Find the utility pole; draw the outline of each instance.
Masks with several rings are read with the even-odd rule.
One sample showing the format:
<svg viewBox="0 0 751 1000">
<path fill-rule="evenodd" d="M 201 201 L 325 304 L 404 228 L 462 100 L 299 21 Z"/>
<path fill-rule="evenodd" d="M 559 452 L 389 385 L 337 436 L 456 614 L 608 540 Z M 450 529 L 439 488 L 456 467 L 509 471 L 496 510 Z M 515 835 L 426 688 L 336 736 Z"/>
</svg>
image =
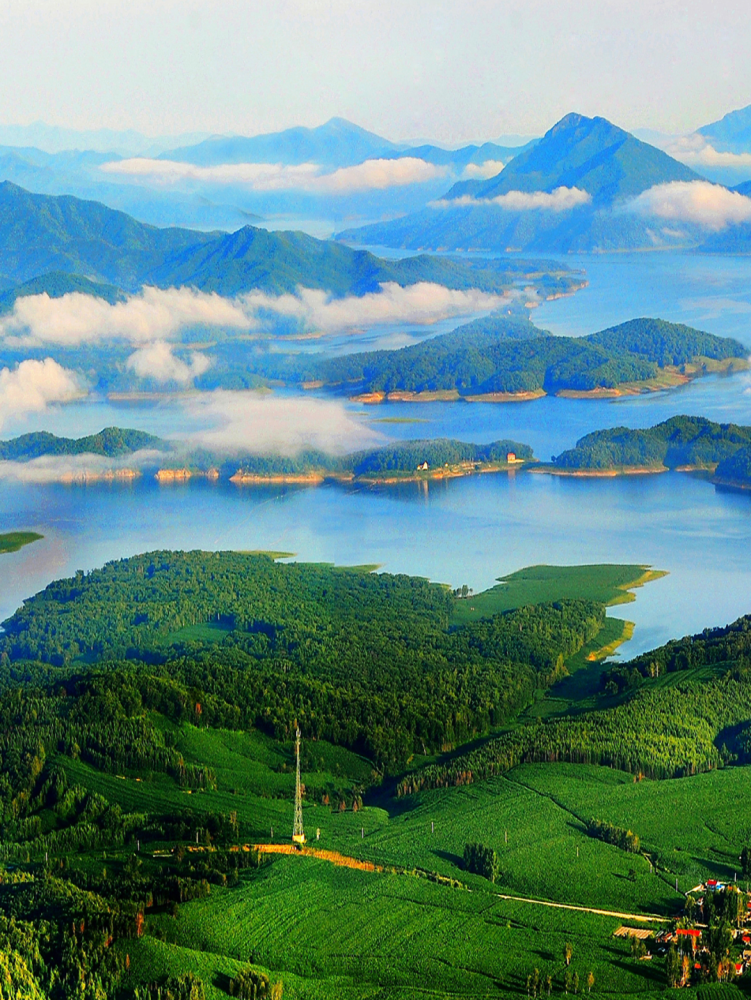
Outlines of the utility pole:
<svg viewBox="0 0 751 1000">
<path fill-rule="evenodd" d="M 301 778 L 300 773 L 300 750 L 301 732 L 299 727 L 296 723 L 296 770 L 295 801 L 294 820 L 292 840 L 295 844 L 302 846 L 306 840 L 303 827 L 302 806 Z"/>
</svg>

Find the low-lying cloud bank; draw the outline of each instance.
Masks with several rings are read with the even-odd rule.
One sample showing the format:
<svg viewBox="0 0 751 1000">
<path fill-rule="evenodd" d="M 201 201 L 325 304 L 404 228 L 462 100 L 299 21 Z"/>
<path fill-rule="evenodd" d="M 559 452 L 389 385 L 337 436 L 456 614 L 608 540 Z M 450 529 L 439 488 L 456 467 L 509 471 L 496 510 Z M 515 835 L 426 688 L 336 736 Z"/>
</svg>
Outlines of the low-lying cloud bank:
<svg viewBox="0 0 751 1000">
<path fill-rule="evenodd" d="M 265 395 L 250 391 L 242 392 L 217 390 L 188 399 L 183 406 L 192 419 L 198 419 L 209 424 L 209 429 L 193 433 L 181 443 L 188 447 L 200 447 L 220 452 L 275 453 L 291 456 L 309 448 L 339 455 L 384 442 L 383 437 L 347 411 L 343 402 L 308 398 Z"/>
<path fill-rule="evenodd" d="M 432 207 L 442 209 L 472 206 L 496 206 L 506 210 L 516 212 L 538 210 L 557 212 L 564 212 L 590 203 L 592 199 L 589 193 L 576 187 L 572 188 L 561 186 L 551 192 L 537 191 L 532 192 L 512 191 L 493 198 L 479 199 L 469 195 L 465 195 L 452 199 L 442 199 L 431 203 Z"/>
<path fill-rule="evenodd" d="M 340 168 L 330 173 L 322 173 L 318 164 L 308 163 L 297 165 L 245 163 L 202 166 L 180 161 L 135 158 L 101 164 L 101 170 L 108 173 L 147 180 L 158 184 L 167 185 L 190 181 L 222 185 L 241 185 L 260 192 L 288 191 L 294 190 L 323 195 L 342 195 L 371 190 L 378 190 L 433 181 L 446 175 L 446 168 L 415 157 L 403 157 L 398 159 L 373 159 L 354 166 Z"/>
<path fill-rule="evenodd" d="M 92 454 L 85 454 L 70 456 L 43 456 L 26 461 L 0 461 L 0 482 L 7 481 L 31 484 L 44 484 L 56 482 L 68 482 L 73 483 L 109 479 L 131 479 L 133 472 L 137 474 L 145 467 L 152 468 L 160 463 L 165 457 L 163 453 L 150 450 L 143 450 L 118 459 Z"/>
<path fill-rule="evenodd" d="M 745 152 L 741 153 L 723 152 L 717 150 L 702 136 L 698 132 L 688 136 L 681 137 L 666 147 L 666 152 L 676 159 L 692 167 L 718 167 L 741 168 L 751 167 L 751 153 Z"/>
<path fill-rule="evenodd" d="M 120 340 L 140 348 L 131 358 L 132 367 L 140 374 L 152 365 L 157 372 L 173 371 L 172 377 L 182 381 L 186 366 L 167 351 L 166 342 L 175 340 L 182 331 L 193 327 L 211 327 L 234 331 L 272 331 L 278 322 L 294 320 L 300 329 L 327 333 L 393 323 L 430 324 L 448 318 L 496 309 L 505 297 L 476 290 L 453 290 L 434 283 L 423 282 L 404 287 L 394 283 L 383 283 L 379 292 L 336 299 L 325 291 L 301 288 L 295 293 L 276 296 L 255 290 L 233 299 L 185 288 L 167 289 L 148 288 L 115 304 L 78 292 L 52 299 L 46 293 L 19 298 L 9 316 L 0 318 L 0 338 L 12 347 L 65 346 L 69 347 Z M 195 353 L 190 363 L 195 375 L 207 369 L 208 359 Z"/>
<path fill-rule="evenodd" d="M 24 347 L 54 344 L 61 346 L 74 346 L 108 340 L 121 339 L 134 344 L 142 344 L 158 339 L 170 339 L 185 327 L 203 325 L 243 330 L 248 328 L 248 316 L 237 303 L 213 293 L 205 293 L 186 288 L 161 289 L 146 287 L 136 295 L 131 295 L 124 301 L 111 304 L 105 300 L 85 293 L 73 292 L 58 298 L 51 298 L 45 293 L 17 298 L 12 313 L 0 319 L 0 335 L 10 347 Z"/>
<path fill-rule="evenodd" d="M 42 412 L 51 404 L 70 401 L 80 395 L 81 391 L 74 373 L 64 368 L 51 358 L 42 360 L 28 359 L 21 362 L 14 369 L 6 368 L 0 369 L 0 430 L 9 419 L 20 417 L 32 412 Z"/>
<path fill-rule="evenodd" d="M 464 170 L 463 176 L 468 179 L 473 179 L 486 180 L 498 175 L 503 170 L 505 165 L 502 161 L 496 160 L 487 160 L 480 164 L 468 163 Z"/>
<path fill-rule="evenodd" d="M 677 181 L 654 186 L 643 192 L 627 204 L 627 209 L 643 215 L 673 221 L 697 224 L 709 230 L 718 231 L 729 225 L 751 221 L 751 198 L 708 181 L 685 182 Z"/>
</svg>

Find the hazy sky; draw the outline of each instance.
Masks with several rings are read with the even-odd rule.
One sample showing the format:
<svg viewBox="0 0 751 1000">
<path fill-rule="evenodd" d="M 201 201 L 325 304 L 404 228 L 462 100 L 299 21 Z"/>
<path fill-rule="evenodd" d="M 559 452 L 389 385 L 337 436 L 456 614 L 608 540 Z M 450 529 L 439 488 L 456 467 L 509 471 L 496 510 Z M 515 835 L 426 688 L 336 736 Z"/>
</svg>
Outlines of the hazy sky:
<svg viewBox="0 0 751 1000">
<path fill-rule="evenodd" d="M 751 2 L 745 0 L 209 0 L 0 0 L 0 124 L 38 121 L 78 128 L 133 128 L 151 134 L 198 130 L 252 134 L 297 124 L 316 125 L 338 114 L 391 138 L 431 137 L 449 144 L 508 133 L 540 133 L 569 110 L 605 115 L 626 128 L 649 127 L 671 132 L 687 131 L 751 102 Z"/>
</svg>

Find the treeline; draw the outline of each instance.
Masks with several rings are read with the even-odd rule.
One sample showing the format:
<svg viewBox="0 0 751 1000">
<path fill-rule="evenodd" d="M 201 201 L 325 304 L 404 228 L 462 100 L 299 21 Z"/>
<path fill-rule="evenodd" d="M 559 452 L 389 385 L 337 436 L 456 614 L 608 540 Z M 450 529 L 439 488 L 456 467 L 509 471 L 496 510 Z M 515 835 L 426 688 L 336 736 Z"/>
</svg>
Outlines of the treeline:
<svg viewBox="0 0 751 1000">
<path fill-rule="evenodd" d="M 25 666 L 17 659 L 35 659 L 65 668 L 49 672 L 49 688 L 35 693 L 12 691 L 5 698 L 11 718 L 25 718 L 24 734 L 39 732 L 69 755 L 108 769 L 164 771 L 187 787 L 212 787 L 212 773 L 187 764 L 151 723 L 148 712 L 157 711 L 169 719 L 230 728 L 258 727 L 280 739 L 288 739 L 296 717 L 307 737 L 324 739 L 357 750 L 383 767 L 398 768 L 413 752 L 430 752 L 461 743 L 508 720 L 529 701 L 537 687 L 545 687 L 565 673 L 565 661 L 598 633 L 604 619 L 603 605 L 576 600 L 523 608 L 449 629 L 449 617 L 456 599 L 448 589 L 417 578 L 302 564 L 280 564 L 265 556 L 195 553 L 154 553 L 106 565 L 103 569 L 50 585 L 8 620 L 2 647 L 7 675 Z M 220 643 L 171 639 L 176 630 L 205 621 L 221 621 L 230 630 Z M 81 677 L 65 679 L 83 657 L 111 661 L 112 666 Z M 49 697 L 56 675 L 68 700 Z M 127 656 L 133 666 L 112 663 Z"/>
<path fill-rule="evenodd" d="M 586 824 L 588 836 L 598 839 L 615 846 L 626 852 L 639 853 L 640 849 L 640 838 L 630 830 L 618 827 L 608 822 L 591 819 Z"/>
<path fill-rule="evenodd" d="M 732 458 L 740 449 L 747 450 L 751 442 L 751 427 L 716 423 L 701 417 L 677 416 L 648 429 L 632 429 L 621 427 L 593 432 L 580 439 L 573 448 L 553 458 L 553 464 L 562 469 L 585 469 L 598 470 L 625 467 L 664 468 L 674 469 L 684 466 L 712 467 Z"/>
<path fill-rule="evenodd" d="M 730 456 L 720 461 L 715 472 L 716 481 L 732 485 L 735 484 L 746 487 L 751 485 L 751 445 L 740 448 Z"/>
<path fill-rule="evenodd" d="M 725 729 L 741 726 L 751 715 L 751 679 L 747 665 L 734 664 L 709 680 L 677 679 L 671 686 L 643 687 L 619 705 L 522 727 L 490 741 L 483 746 L 446 763 L 432 765 L 403 779 L 397 793 L 404 796 L 425 789 L 465 784 L 502 773 L 524 762 L 564 762 L 603 765 L 655 779 L 687 776 L 722 766 L 726 755 L 716 745 L 717 736 Z"/>
<path fill-rule="evenodd" d="M 565 390 L 589 391 L 599 388 L 613 388 L 625 382 L 643 381 L 657 376 L 661 367 L 683 365 L 698 357 L 720 360 L 746 357 L 748 351 L 736 340 L 718 337 L 685 326 L 654 319 L 637 319 L 583 338 L 554 337 L 540 330 L 538 337 L 530 337 L 529 324 L 499 317 L 491 323 L 472 325 L 400 350 L 367 352 L 326 359 L 312 366 L 306 361 L 305 377 L 331 384 L 342 384 L 369 392 L 455 390 L 464 395 L 504 392 L 544 391 L 551 394 Z"/>
<path fill-rule="evenodd" d="M 751 668 L 751 616 L 744 616 L 733 623 L 719 628 L 706 629 L 698 634 L 671 641 L 662 646 L 636 657 L 624 664 L 616 664 L 602 674 L 602 684 L 608 693 L 615 694 L 637 687 L 650 678 L 657 678 L 668 673 L 691 670 L 698 667 L 710 666 L 727 670 L 732 668 L 738 677 L 745 675 L 745 671 Z"/>
</svg>

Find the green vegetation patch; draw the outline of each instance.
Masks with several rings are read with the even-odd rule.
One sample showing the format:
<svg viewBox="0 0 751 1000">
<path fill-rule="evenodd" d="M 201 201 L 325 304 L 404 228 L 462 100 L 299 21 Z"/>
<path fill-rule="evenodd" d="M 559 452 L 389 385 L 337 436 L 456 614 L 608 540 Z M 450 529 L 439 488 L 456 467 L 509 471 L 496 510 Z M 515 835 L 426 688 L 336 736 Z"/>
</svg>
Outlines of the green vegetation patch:
<svg viewBox="0 0 751 1000">
<path fill-rule="evenodd" d="M 528 605 L 571 599 L 596 601 L 608 606 L 629 602 L 635 599 L 630 590 L 664 574 L 652 571 L 645 565 L 611 564 L 593 564 L 576 566 L 555 566 L 543 565 L 526 568 L 499 579 L 499 583 L 488 590 L 456 601 L 451 620 L 458 623 L 474 620 Z"/>
<path fill-rule="evenodd" d="M 41 540 L 44 536 L 35 532 L 9 532 L 0 534 L 0 554 L 14 552 L 19 550 L 24 546 L 38 540 Z"/>
</svg>

